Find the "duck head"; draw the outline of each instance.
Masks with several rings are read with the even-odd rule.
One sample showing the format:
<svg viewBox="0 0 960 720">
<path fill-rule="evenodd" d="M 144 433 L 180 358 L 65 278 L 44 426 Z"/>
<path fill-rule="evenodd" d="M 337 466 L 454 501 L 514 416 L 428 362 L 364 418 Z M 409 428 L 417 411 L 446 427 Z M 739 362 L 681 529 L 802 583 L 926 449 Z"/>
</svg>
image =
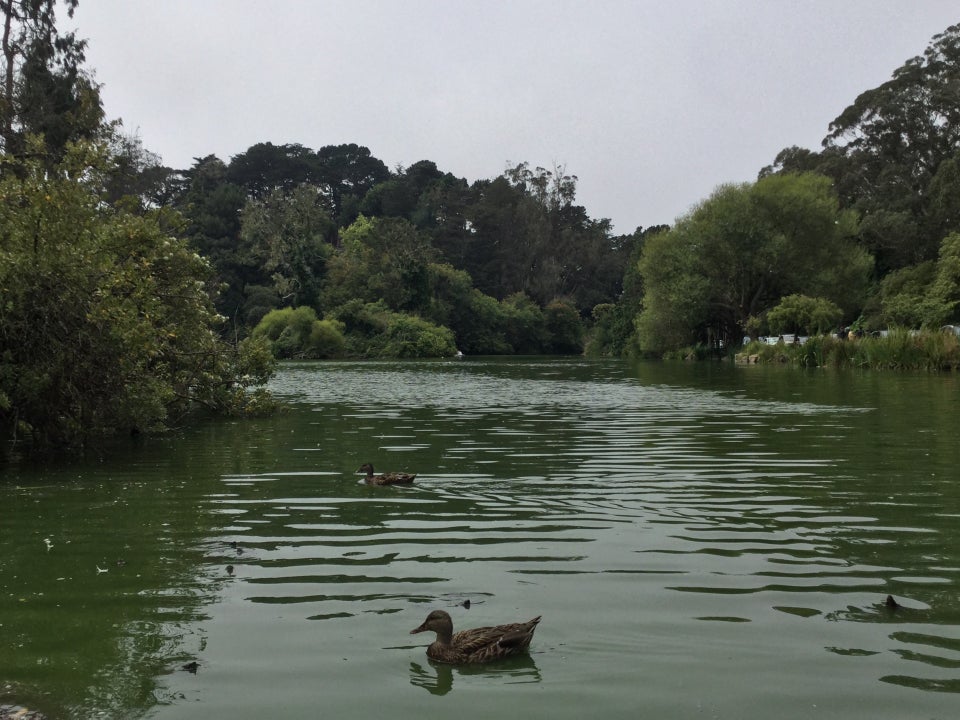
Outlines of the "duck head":
<svg viewBox="0 0 960 720">
<path fill-rule="evenodd" d="M 410 631 L 410 635 L 426 631 L 434 631 L 438 636 L 450 638 L 452 631 L 452 620 L 449 614 L 442 610 L 435 610 L 430 613 L 422 624 L 416 628 Z"/>
<path fill-rule="evenodd" d="M 365 463 L 358 468 L 357 472 L 361 472 L 368 476 L 372 476 L 374 473 L 374 469 L 373 465 L 369 463 Z"/>
</svg>

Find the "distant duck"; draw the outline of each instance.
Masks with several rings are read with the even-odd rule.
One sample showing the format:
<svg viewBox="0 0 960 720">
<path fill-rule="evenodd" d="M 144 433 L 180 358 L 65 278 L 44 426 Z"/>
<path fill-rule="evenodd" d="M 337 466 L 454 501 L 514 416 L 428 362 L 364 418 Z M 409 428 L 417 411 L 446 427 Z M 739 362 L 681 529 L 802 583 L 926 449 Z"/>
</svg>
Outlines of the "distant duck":
<svg viewBox="0 0 960 720">
<path fill-rule="evenodd" d="M 374 475 L 374 468 L 372 464 L 367 463 L 359 467 L 357 472 L 361 472 L 365 473 L 365 482 L 370 485 L 379 485 L 410 484 L 414 482 L 416 475 L 412 474 L 395 472 L 396 473 L 386 473 L 379 475 Z"/>
<path fill-rule="evenodd" d="M 412 634 L 428 631 L 436 632 L 436 639 L 427 649 L 426 653 L 429 658 L 441 662 L 452 664 L 472 664 L 487 663 L 522 653 L 528 649 L 541 615 L 525 622 L 478 628 L 453 633 L 452 619 L 446 611 L 434 610 L 419 627 L 411 631 Z"/>
</svg>

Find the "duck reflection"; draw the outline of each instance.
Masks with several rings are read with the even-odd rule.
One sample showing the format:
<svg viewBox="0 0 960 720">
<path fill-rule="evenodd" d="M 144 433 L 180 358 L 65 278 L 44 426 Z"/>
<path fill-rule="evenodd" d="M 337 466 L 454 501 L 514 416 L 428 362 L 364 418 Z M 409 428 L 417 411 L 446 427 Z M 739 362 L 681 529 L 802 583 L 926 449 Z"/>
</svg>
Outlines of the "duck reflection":
<svg viewBox="0 0 960 720">
<path fill-rule="evenodd" d="M 481 675 L 500 678 L 507 684 L 528 683 L 539 683 L 543 678 L 533 658 L 529 655 L 523 655 L 491 665 L 477 665 L 455 666 L 430 660 L 423 662 L 410 661 L 410 681 L 412 685 L 421 687 L 434 695 L 444 695 L 452 690 L 455 676 L 462 677 Z"/>
</svg>

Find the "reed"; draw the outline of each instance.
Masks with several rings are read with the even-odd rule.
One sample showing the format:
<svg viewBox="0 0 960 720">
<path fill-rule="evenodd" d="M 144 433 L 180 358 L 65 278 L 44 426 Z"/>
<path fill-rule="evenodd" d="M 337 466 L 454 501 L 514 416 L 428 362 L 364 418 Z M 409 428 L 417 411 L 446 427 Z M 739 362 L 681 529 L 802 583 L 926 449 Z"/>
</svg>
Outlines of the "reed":
<svg viewBox="0 0 960 720">
<path fill-rule="evenodd" d="M 803 367 L 863 368 L 878 369 L 945 371 L 960 369 L 960 338 L 952 332 L 930 331 L 912 331 L 904 329 L 893 329 L 885 336 L 868 336 L 860 338 L 839 339 L 831 334 L 811 337 L 802 345 L 785 344 L 769 345 L 753 342 L 741 350 L 742 354 L 757 355 L 761 363 L 777 362 L 794 364 Z"/>
</svg>

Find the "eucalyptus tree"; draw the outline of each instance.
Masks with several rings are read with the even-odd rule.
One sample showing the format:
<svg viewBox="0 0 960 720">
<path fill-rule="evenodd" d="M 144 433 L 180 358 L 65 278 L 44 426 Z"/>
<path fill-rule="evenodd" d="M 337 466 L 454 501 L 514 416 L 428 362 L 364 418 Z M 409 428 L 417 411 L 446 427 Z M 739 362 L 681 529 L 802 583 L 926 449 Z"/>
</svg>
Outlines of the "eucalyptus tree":
<svg viewBox="0 0 960 720">
<path fill-rule="evenodd" d="M 856 210 L 862 216 L 858 240 L 876 256 L 878 274 L 936 259 L 938 246 L 946 234 L 960 229 L 960 217 L 955 199 L 960 192 L 956 169 L 943 167 L 960 157 L 960 25 L 954 25 L 934 37 L 922 55 L 911 58 L 893 72 L 891 79 L 860 94 L 830 125 L 820 153 L 795 147 L 783 149 L 773 164 L 761 170 L 761 176 L 779 172 L 817 172 L 833 179 L 842 207 Z"/>
</svg>

